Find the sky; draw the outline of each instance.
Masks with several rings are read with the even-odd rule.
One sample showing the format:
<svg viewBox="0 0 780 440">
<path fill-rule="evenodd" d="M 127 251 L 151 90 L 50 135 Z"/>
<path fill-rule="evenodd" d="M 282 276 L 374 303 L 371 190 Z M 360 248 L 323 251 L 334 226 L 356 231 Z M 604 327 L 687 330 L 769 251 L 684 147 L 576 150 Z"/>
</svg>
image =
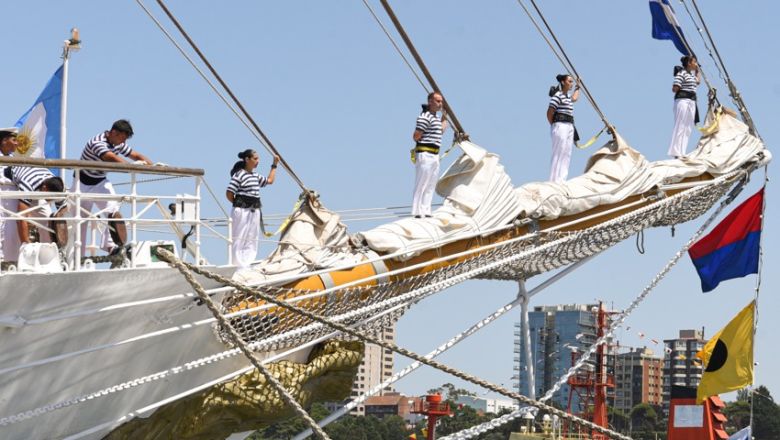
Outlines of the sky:
<svg viewBox="0 0 780 440">
<path fill-rule="evenodd" d="M 410 205 L 414 173 L 408 154 L 414 122 L 426 94 L 361 2 L 288 1 L 284 2 L 171 0 L 167 4 L 305 184 L 320 193 L 323 204 L 334 211 Z M 71 58 L 68 111 L 68 158 L 77 158 L 85 142 L 121 117 L 130 119 L 136 131 L 130 145 L 159 163 L 205 169 L 207 182 L 221 196 L 238 151 L 261 146 L 166 39 L 134 0 L 29 1 L 4 3 L 2 35 L 6 42 L 0 77 L 0 126 L 10 126 L 28 109 L 60 62 L 61 46 L 71 27 L 79 27 L 84 47 Z M 562 68 L 515 0 L 431 0 L 423 2 L 394 1 L 394 9 L 472 140 L 498 155 L 515 185 L 547 179 L 550 159 L 549 128 L 545 119 L 549 88 Z M 671 43 L 650 38 L 650 15 L 646 1 L 549 1 L 539 3 L 565 49 L 609 120 L 632 146 L 651 160 L 664 160 L 672 128 L 672 69 L 680 56 Z M 699 2 L 728 71 L 738 87 L 769 150 L 780 136 L 776 102 L 780 96 L 780 60 L 765 48 L 780 40 L 780 31 L 773 21 L 780 11 L 777 2 L 760 0 L 745 2 Z M 703 329 L 709 338 L 753 298 L 756 276 L 726 282 L 713 292 L 702 295 L 692 263 L 684 258 L 626 321 L 631 330 L 617 333 L 621 345 L 648 346 L 660 355 L 664 349 L 648 341 L 676 338 L 679 329 Z M 646 230 L 644 255 L 639 253 L 633 238 L 619 244 L 532 299 L 531 306 L 602 301 L 618 310 L 628 305 L 704 221 L 704 217 L 676 227 Z M 516 297 L 516 282 L 468 281 L 416 304 L 397 324 L 397 344 L 423 354 Z M 773 227 L 777 196 L 769 184 L 763 241 L 764 261 L 756 345 L 756 382 L 780 394 L 780 361 L 774 336 L 780 332 L 777 264 L 780 238 Z M 513 371 L 513 324 L 519 320 L 519 311 L 496 322 L 441 357 L 440 361 L 509 388 Z M 300 189 L 280 167 L 276 183 L 262 192 L 265 214 L 287 214 L 295 202 Z M 399 391 L 415 395 L 447 382 L 481 393 L 476 387 L 425 367 L 395 384 Z M 729 102 L 726 89 L 691 22 L 676 0 L 679 19 L 722 102 Z M 575 107 L 578 129 L 586 139 L 601 128 L 597 115 L 582 99 Z M 152 192 L 172 194 L 192 190 L 180 180 L 150 185 Z M 595 148 L 574 151 L 570 176 L 578 175 Z M 738 201 L 759 190 L 765 173 L 758 171 Z M 227 261 L 223 246 L 211 243 L 208 256 L 214 263 Z M 204 200 L 204 215 L 216 216 L 228 203 Z M 348 222 L 350 233 L 370 228 L 380 221 Z M 153 1 L 143 2 L 172 30 Z M 268 169 L 269 155 L 262 152 L 260 170 Z M 530 289 L 546 278 L 544 274 L 527 281 Z M 260 254 L 271 253 L 273 243 L 263 243 Z M 442 162 L 442 171 L 456 158 L 453 154 Z M 386 23 L 379 2 L 370 2 Z M 410 362 L 396 355 L 397 369 Z"/>
</svg>

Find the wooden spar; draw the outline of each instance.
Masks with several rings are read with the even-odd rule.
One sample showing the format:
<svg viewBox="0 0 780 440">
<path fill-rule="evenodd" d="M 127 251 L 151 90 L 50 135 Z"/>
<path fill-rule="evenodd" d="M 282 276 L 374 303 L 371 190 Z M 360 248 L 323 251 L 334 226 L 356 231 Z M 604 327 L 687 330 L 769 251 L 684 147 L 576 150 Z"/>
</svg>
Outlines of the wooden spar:
<svg viewBox="0 0 780 440">
<path fill-rule="evenodd" d="M 420 68 L 434 91 L 442 93 L 418 52 L 411 41 L 400 22 L 394 13 L 387 0 L 381 0 L 381 4 L 390 18 Z M 457 117 L 453 111 L 445 97 L 443 104 L 446 111 L 455 129 L 457 139 L 466 133 Z"/>
<path fill-rule="evenodd" d="M 0 156 L 0 165 L 23 166 L 32 166 L 46 168 L 59 168 L 82 169 L 96 170 L 110 172 L 134 172 L 146 174 L 186 176 L 204 176 L 204 170 L 197 168 L 188 168 L 154 165 L 156 166 L 145 165 L 130 163 L 122 163 L 65 159 L 49 159 L 8 156 Z"/>
</svg>

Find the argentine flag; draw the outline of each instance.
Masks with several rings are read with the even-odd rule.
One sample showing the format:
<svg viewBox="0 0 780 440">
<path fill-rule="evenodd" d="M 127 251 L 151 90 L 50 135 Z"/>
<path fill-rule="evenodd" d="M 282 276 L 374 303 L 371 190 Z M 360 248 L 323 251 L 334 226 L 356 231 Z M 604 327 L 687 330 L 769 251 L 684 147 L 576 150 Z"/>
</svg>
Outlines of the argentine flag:
<svg viewBox="0 0 780 440">
<path fill-rule="evenodd" d="M 649 0 L 649 6 L 652 18 L 652 37 L 656 39 L 663 39 L 672 40 L 678 51 L 684 55 L 690 55 L 688 50 L 684 42 L 684 35 L 673 10 L 668 0 Z"/>
<path fill-rule="evenodd" d="M 18 145 L 15 155 L 20 156 L 39 158 L 60 158 L 61 146 L 60 138 L 61 134 L 61 108 L 63 81 L 63 69 L 61 65 L 51 78 L 40 95 L 30 109 L 19 118 L 15 125 L 19 128 Z"/>
</svg>

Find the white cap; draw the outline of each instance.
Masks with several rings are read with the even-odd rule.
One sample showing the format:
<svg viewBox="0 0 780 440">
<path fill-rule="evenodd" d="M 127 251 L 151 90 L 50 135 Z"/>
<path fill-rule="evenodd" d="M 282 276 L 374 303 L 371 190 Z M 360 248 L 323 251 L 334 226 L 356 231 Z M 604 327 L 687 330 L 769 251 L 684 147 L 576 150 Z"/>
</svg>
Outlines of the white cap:
<svg viewBox="0 0 780 440">
<path fill-rule="evenodd" d="M 16 127 L 9 127 L 7 128 L 0 128 L 0 133 L 6 132 L 9 133 L 16 135 L 18 134 L 18 128 Z"/>
</svg>

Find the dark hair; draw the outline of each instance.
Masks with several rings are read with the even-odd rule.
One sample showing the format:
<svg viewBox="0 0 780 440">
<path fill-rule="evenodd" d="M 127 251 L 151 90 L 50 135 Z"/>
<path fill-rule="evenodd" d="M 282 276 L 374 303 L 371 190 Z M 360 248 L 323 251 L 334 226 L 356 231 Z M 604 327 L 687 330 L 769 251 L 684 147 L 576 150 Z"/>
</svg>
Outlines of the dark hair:
<svg viewBox="0 0 780 440">
<path fill-rule="evenodd" d="M 0 131 L 0 143 L 6 139 L 6 138 L 14 136 L 17 136 L 17 134 L 10 131 Z"/>
<path fill-rule="evenodd" d="M 438 91 L 432 91 L 427 95 L 427 99 L 430 99 L 434 97 L 432 96 L 438 95 L 442 96 L 443 99 L 443 95 Z"/>
<path fill-rule="evenodd" d="M 558 84 L 550 87 L 548 94 L 551 97 L 555 95 L 555 93 L 561 90 L 561 84 L 571 75 L 565 74 L 558 74 L 560 75 L 556 75 L 556 79 L 558 83 Z"/>
<path fill-rule="evenodd" d="M 256 151 L 252 149 L 247 149 L 237 154 L 240 160 L 235 163 L 230 172 L 231 177 L 235 174 L 241 169 L 245 168 L 246 164 L 246 159 L 251 157 L 256 154 Z"/>
<path fill-rule="evenodd" d="M 114 122 L 111 128 L 111 130 L 117 131 L 126 134 L 129 139 L 134 135 L 133 129 L 129 121 L 124 119 L 121 119 Z"/>
<path fill-rule="evenodd" d="M 693 60 L 695 60 L 698 58 L 694 55 L 688 55 L 680 58 L 681 67 L 686 68 L 688 64 L 689 63 Z"/>
<path fill-rule="evenodd" d="M 41 186 L 46 185 L 47 191 L 52 192 L 64 192 L 64 184 L 61 178 L 54 176 L 56 177 L 51 177 L 44 180 L 41 184 Z"/>
</svg>

